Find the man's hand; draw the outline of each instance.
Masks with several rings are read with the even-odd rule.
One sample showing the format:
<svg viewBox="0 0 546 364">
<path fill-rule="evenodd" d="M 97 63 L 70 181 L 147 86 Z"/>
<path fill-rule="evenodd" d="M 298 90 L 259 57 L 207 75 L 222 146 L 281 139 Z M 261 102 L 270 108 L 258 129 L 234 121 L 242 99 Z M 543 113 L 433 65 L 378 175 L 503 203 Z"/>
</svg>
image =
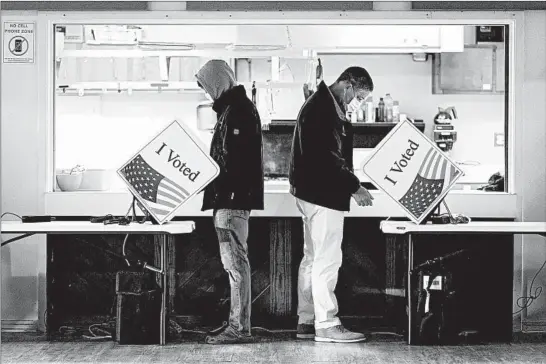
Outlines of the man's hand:
<svg viewBox="0 0 546 364">
<path fill-rule="evenodd" d="M 372 200 L 374 199 L 368 191 L 367 189 L 361 186 L 356 193 L 352 195 L 352 196 L 355 200 L 359 206 L 372 206 L 373 204 Z"/>
</svg>

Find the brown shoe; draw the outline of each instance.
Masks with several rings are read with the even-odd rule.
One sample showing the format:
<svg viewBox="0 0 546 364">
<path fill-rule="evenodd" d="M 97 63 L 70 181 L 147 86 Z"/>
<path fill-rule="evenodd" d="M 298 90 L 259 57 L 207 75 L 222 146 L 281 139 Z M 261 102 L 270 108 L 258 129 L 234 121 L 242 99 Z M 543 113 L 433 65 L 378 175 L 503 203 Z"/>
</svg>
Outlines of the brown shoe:
<svg viewBox="0 0 546 364">
<path fill-rule="evenodd" d="M 365 334 L 352 332 L 346 329 L 341 325 L 335 326 L 323 329 L 317 329 L 316 332 L 315 341 L 320 342 L 350 343 L 361 342 L 366 341 Z"/>
<path fill-rule="evenodd" d="M 313 324 L 298 324 L 297 329 L 297 335 L 296 335 L 298 339 L 313 339 L 315 336 L 315 328 Z"/>
<path fill-rule="evenodd" d="M 245 335 L 237 331 L 230 326 L 229 326 L 224 330 L 216 335 L 210 335 L 206 337 L 205 342 L 208 344 L 216 345 L 227 344 L 234 344 L 247 343 L 252 342 L 252 335 Z"/>
</svg>

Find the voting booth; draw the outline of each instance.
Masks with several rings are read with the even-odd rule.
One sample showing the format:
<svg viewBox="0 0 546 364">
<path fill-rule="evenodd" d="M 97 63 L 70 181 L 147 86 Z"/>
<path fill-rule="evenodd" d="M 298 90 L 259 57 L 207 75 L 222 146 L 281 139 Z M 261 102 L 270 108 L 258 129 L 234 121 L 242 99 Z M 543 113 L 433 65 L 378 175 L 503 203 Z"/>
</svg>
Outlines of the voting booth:
<svg viewBox="0 0 546 364">
<path fill-rule="evenodd" d="M 219 167 L 204 149 L 198 138 L 193 135 L 188 127 L 181 122 L 175 121 L 169 125 L 125 163 L 117 172 L 129 189 L 143 211 L 155 224 L 164 224 L 173 218 L 177 209 L 186 203 L 217 177 L 220 171 Z M 165 336 L 165 307 L 167 280 L 165 269 L 166 261 L 164 250 L 166 243 L 165 239 L 161 248 L 162 269 L 151 267 L 145 262 L 137 261 L 136 266 L 143 266 L 161 275 L 161 287 L 155 286 L 155 279 L 150 287 L 146 287 L 146 280 L 142 274 L 131 271 L 118 271 L 116 278 L 117 310 L 116 315 L 116 341 L 120 344 L 138 345 L 143 344 L 164 344 Z M 124 253 L 127 263 L 131 265 L 127 257 Z"/>
<path fill-rule="evenodd" d="M 377 187 L 396 202 L 413 222 L 420 224 L 439 204 L 457 181 L 463 174 L 462 170 L 453 162 L 429 139 L 409 121 L 405 120 L 394 127 L 375 149 L 363 166 L 363 171 Z"/>
<path fill-rule="evenodd" d="M 175 120 L 139 151 L 117 171 L 118 174 L 141 205 L 157 223 L 162 224 L 172 219 L 177 209 L 179 208 L 216 178 L 220 171 L 219 167 L 202 146 L 199 140 L 192 134 L 187 126 Z"/>
<path fill-rule="evenodd" d="M 426 222 L 427 218 L 443 199 L 463 173 L 440 149 L 410 122 L 406 120 L 395 126 L 376 148 L 362 168 L 376 186 L 397 203 L 414 223 L 419 224 Z M 458 329 L 452 318 L 456 312 L 454 301 L 448 292 L 453 282 L 451 272 L 441 266 L 424 266 L 414 273 L 411 265 L 412 272 L 407 280 L 408 297 L 409 336 L 413 332 L 417 333 L 413 341 L 422 344 L 437 344 L 451 342 Z M 416 291 L 411 287 L 417 287 Z"/>
</svg>

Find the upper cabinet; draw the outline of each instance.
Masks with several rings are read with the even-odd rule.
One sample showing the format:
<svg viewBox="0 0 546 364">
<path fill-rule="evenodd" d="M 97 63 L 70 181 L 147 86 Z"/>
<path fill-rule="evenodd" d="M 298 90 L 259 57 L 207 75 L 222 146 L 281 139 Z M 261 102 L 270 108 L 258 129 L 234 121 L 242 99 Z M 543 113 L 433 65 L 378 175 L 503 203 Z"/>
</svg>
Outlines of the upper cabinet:
<svg viewBox="0 0 546 364">
<path fill-rule="evenodd" d="M 462 52 L 464 43 L 464 27 L 455 25 L 214 25 L 145 25 L 141 26 L 68 25 L 56 27 L 56 58 L 79 57 L 149 57 L 162 55 L 175 57 L 186 56 L 224 56 L 229 58 L 256 57 L 260 55 L 269 56 L 303 58 L 315 53 L 341 53 L 349 51 L 353 53 L 415 53 Z"/>
<path fill-rule="evenodd" d="M 459 94 L 463 93 L 472 94 L 487 94 L 504 93 L 505 89 L 505 54 L 503 45 L 483 44 L 476 45 L 465 45 L 464 52 L 456 53 L 444 53 L 435 55 L 433 62 L 433 94 Z"/>
<path fill-rule="evenodd" d="M 301 91 L 302 81 L 311 84 L 317 80 L 313 75 L 318 57 L 322 54 L 352 53 L 371 54 L 462 52 L 464 43 L 464 27 L 455 25 L 285 25 L 281 24 L 213 25 L 90 25 L 68 24 L 55 26 L 55 58 L 57 89 L 60 94 L 144 91 L 148 90 L 201 92 L 195 81 L 195 73 L 208 59 L 223 59 L 235 66 L 236 60 L 241 60 L 237 68 L 244 82 L 256 82 L 256 88 L 296 88 Z M 245 78 L 244 59 L 253 61 L 255 66 L 247 65 L 248 71 L 266 67 L 269 76 L 260 71 L 261 78 L 253 71 Z M 295 61 L 289 67 L 288 60 Z"/>
<path fill-rule="evenodd" d="M 292 47 L 312 49 L 318 53 L 405 53 L 424 52 L 428 53 L 443 52 L 461 52 L 463 48 L 463 41 L 464 35 L 463 26 L 412 25 L 300 25 L 289 27 Z"/>
</svg>

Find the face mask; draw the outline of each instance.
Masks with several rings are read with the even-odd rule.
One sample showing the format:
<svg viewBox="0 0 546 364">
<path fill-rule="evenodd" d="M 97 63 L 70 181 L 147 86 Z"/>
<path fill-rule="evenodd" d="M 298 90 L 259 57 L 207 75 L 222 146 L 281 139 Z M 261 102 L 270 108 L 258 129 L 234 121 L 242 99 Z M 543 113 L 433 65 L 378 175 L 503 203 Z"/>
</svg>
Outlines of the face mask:
<svg viewBox="0 0 546 364">
<path fill-rule="evenodd" d="M 347 111 L 352 112 L 359 109 L 362 104 L 362 101 L 359 101 L 357 97 L 354 97 L 351 101 L 347 106 Z"/>
<path fill-rule="evenodd" d="M 345 91 L 345 96 L 344 96 L 346 107 L 346 111 L 348 112 L 352 112 L 360 107 L 363 101 L 358 99 L 360 98 L 356 97 L 356 94 L 353 87 L 353 97 L 351 101 L 349 102 L 347 101 L 346 90 Z"/>
</svg>

